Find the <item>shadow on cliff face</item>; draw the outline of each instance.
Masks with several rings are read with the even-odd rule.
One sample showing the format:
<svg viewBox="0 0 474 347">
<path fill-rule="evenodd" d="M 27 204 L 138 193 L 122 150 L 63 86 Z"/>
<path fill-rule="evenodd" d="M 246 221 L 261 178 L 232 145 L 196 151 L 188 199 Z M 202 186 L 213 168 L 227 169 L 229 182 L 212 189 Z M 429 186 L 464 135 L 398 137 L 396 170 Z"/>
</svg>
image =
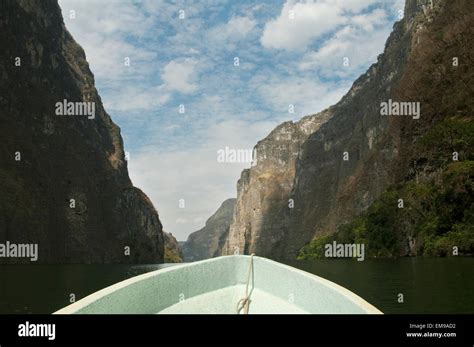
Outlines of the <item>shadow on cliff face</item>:
<svg viewBox="0 0 474 347">
<path fill-rule="evenodd" d="M 1 3 L 0 22 L 1 61 L 6 63 L 0 65 L 0 137 L 2 141 L 0 155 L 0 242 L 36 243 L 39 250 L 38 263 L 60 263 L 161 262 L 163 258 L 163 234 L 157 212 L 145 194 L 133 186 L 129 178 L 120 131 L 105 111 L 94 84 L 94 77 L 90 70 L 83 50 L 74 40 L 64 26 L 60 9 L 56 1 L 5 1 Z M 64 100 L 80 103 L 86 102 L 95 104 L 95 114 L 93 119 L 79 115 L 56 115 L 55 104 Z M 1 258 L 2 262 L 22 262 L 27 260 L 19 258 Z"/>
<path fill-rule="evenodd" d="M 287 197 L 294 200 L 294 208 L 288 208 L 288 204 L 280 201 L 275 202 L 272 208 L 283 222 L 271 221 L 266 215 L 264 223 L 282 225 L 279 240 L 275 245 L 275 253 L 281 258 L 295 258 L 300 248 L 310 241 L 316 235 L 333 233 L 339 224 L 346 222 L 369 205 L 393 180 L 392 170 L 393 160 L 396 155 L 397 133 L 397 126 L 387 118 L 380 117 L 380 102 L 391 97 L 390 89 L 399 78 L 407 56 L 411 39 L 410 32 L 405 32 L 403 21 L 396 24 L 394 31 L 388 40 L 384 54 L 378 57 L 378 62 L 370 67 L 367 72 L 355 81 L 350 91 L 335 105 L 327 109 L 333 116 L 302 143 L 296 163 L 296 173 L 291 194 Z"/>
<path fill-rule="evenodd" d="M 414 1 L 408 1 L 405 18 L 394 25 L 394 30 L 388 39 L 384 53 L 372 67 L 355 82 L 348 94 L 337 104 L 329 109 L 334 115 L 304 142 L 296 163 L 296 173 L 292 191 L 288 198 L 294 199 L 295 208 L 291 211 L 282 200 L 275 200 L 264 218 L 263 226 L 270 231 L 277 230 L 275 234 L 264 239 L 271 251 L 265 255 L 276 258 L 294 258 L 299 249 L 316 235 L 324 235 L 336 232 L 338 226 L 348 222 L 364 211 L 391 185 L 414 177 L 416 173 L 413 163 L 423 163 L 427 153 L 417 151 L 416 143 L 419 137 L 432 127 L 447 117 L 457 115 L 469 117 L 474 109 L 471 84 L 474 79 L 470 54 L 473 50 L 473 12 L 474 3 L 467 1 L 452 2 L 446 1 L 439 2 L 432 8 L 423 7 Z M 410 102 L 419 102 L 421 106 L 421 118 L 380 116 L 380 104 L 389 99 Z M 458 57 L 462 64 L 453 67 L 453 57 Z"/>
</svg>

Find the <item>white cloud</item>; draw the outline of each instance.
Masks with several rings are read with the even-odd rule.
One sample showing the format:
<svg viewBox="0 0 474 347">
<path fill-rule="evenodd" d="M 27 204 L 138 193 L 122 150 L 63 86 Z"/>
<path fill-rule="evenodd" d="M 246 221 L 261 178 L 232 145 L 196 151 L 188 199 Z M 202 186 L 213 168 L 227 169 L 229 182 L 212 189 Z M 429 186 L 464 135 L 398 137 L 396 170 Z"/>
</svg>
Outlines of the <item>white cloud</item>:
<svg viewBox="0 0 474 347">
<path fill-rule="evenodd" d="M 379 11 L 374 11 L 368 16 L 365 14 L 357 14 L 365 10 L 375 3 L 380 3 L 382 0 L 316 0 L 305 2 L 296 2 L 293 0 L 287 0 L 282 9 L 280 15 L 276 18 L 266 23 L 261 40 L 262 45 L 267 48 L 272 48 L 290 51 L 302 51 L 312 44 L 315 40 L 337 29 L 341 26 L 352 22 L 369 28 L 372 21 L 381 20 L 377 16 L 383 14 Z"/>
<path fill-rule="evenodd" d="M 385 10 L 377 9 L 369 13 L 352 17 L 349 24 L 341 28 L 329 39 L 319 46 L 317 50 L 308 52 L 303 55 L 298 65 L 301 70 L 315 70 L 322 77 L 330 78 L 336 76 L 344 78 L 355 78 L 354 73 L 364 69 L 372 63 L 376 61 L 377 55 L 381 53 L 390 30 L 387 26 L 388 20 Z M 348 67 L 343 64 L 345 58 L 348 58 Z"/>
<path fill-rule="evenodd" d="M 175 223 L 178 224 L 188 224 L 188 220 L 186 218 L 178 217 L 180 218 L 176 219 Z"/>
<path fill-rule="evenodd" d="M 122 112 L 135 113 L 146 110 L 152 110 L 164 105 L 170 98 L 170 94 L 165 90 L 163 86 L 156 86 L 149 88 L 140 87 L 135 85 L 125 85 L 117 91 L 110 93 L 110 95 L 104 102 L 105 109 L 111 111 L 118 111 Z"/>
<path fill-rule="evenodd" d="M 366 31 L 370 31 L 374 30 L 374 27 L 386 21 L 387 17 L 386 12 L 382 9 L 377 9 L 367 14 L 357 15 L 351 18 L 351 23 L 362 28 L 362 29 Z"/>
<path fill-rule="evenodd" d="M 151 61 L 156 57 L 155 53 L 134 46 L 119 39 L 113 38 L 104 38 L 92 33 L 88 37 L 81 40 L 86 43 L 83 45 L 87 59 L 90 63 L 91 69 L 103 85 L 109 85 L 120 84 L 125 80 L 138 80 L 145 77 L 151 70 L 145 63 Z M 130 66 L 125 66 L 125 58 L 130 58 Z"/>
<path fill-rule="evenodd" d="M 144 63 L 149 62 L 156 58 L 157 54 L 143 47 L 139 47 L 126 40 L 127 37 L 141 37 L 147 34 L 153 23 L 153 19 L 147 15 L 140 7 L 130 2 L 85 1 L 71 0 L 60 0 L 60 5 L 67 28 L 72 32 L 75 39 L 84 49 L 89 63 L 93 72 L 103 85 L 109 85 L 127 79 L 141 79 L 149 73 L 149 68 L 144 68 Z M 131 61 L 131 67 L 124 66 L 124 57 L 129 57 Z M 75 11 L 75 18 L 70 18 L 70 11 Z M 154 35 L 159 35 L 160 31 L 154 30 Z"/>
<path fill-rule="evenodd" d="M 194 59 L 188 58 L 183 60 L 175 60 L 171 61 L 164 67 L 163 72 L 161 77 L 165 84 L 167 90 L 172 91 L 176 91 L 187 94 L 196 91 L 197 85 L 192 82 L 195 77 L 195 68 L 198 62 Z"/>
<path fill-rule="evenodd" d="M 227 23 L 217 26 L 213 28 L 209 31 L 209 40 L 213 41 L 224 42 L 239 40 L 244 38 L 254 29 L 256 25 L 256 21 L 247 17 L 240 16 L 236 16 L 231 18 Z"/>
<path fill-rule="evenodd" d="M 265 101 L 271 105 L 276 112 L 281 112 L 281 114 L 286 114 L 288 118 L 298 119 L 306 115 L 316 113 L 337 102 L 347 91 L 350 85 L 349 83 L 341 83 L 337 84 L 332 82 L 325 83 L 321 82 L 314 78 L 297 77 L 287 78 L 279 78 L 274 76 L 267 80 L 255 81 L 257 90 Z M 294 105 L 294 115 L 288 114 L 289 104 Z"/>
<path fill-rule="evenodd" d="M 386 1 L 384 0 L 337 0 L 337 6 L 339 7 L 345 11 L 352 13 L 358 13 L 366 9 L 372 5 L 376 3 L 380 3 Z"/>
<path fill-rule="evenodd" d="M 295 3 L 292 1 L 287 1 L 284 5 L 280 14 L 277 18 L 266 23 L 261 40 L 262 45 L 267 48 L 272 48 L 288 50 L 303 50 L 315 39 L 328 32 L 332 31 L 339 25 L 346 23 L 347 19 L 343 15 L 341 7 L 325 2 L 320 2 Z"/>
<path fill-rule="evenodd" d="M 120 33 L 124 33 L 136 36 L 141 36 L 145 34 L 153 24 L 153 19 L 147 15 L 140 6 L 131 2 L 115 1 L 106 1 L 58 0 L 68 27 L 73 27 L 75 35 L 90 32 L 94 32 L 103 36 L 114 35 Z M 75 18 L 70 18 L 70 12 L 72 9 L 75 13 Z"/>
<path fill-rule="evenodd" d="M 234 17 L 229 20 L 227 25 L 226 30 L 228 34 L 228 37 L 232 37 L 243 38 L 252 31 L 256 24 L 256 21 L 247 17 Z"/>
</svg>

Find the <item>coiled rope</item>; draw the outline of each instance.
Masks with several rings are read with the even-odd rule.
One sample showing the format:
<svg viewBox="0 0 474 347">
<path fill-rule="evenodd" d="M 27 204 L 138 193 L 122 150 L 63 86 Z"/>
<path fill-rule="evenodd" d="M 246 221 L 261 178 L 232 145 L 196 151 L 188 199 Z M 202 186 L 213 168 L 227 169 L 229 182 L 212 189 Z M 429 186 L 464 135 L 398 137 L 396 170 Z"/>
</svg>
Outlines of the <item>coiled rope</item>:
<svg viewBox="0 0 474 347">
<path fill-rule="evenodd" d="M 239 300 L 237 304 L 237 314 L 240 314 L 241 311 L 244 310 L 244 314 L 248 314 L 249 310 L 249 306 L 251 301 L 250 299 L 250 295 L 252 291 L 248 292 L 249 285 L 251 276 L 251 274 L 253 278 L 253 259 L 254 253 L 250 254 L 250 259 L 249 268 L 247 282 L 246 284 L 245 297 Z"/>
</svg>

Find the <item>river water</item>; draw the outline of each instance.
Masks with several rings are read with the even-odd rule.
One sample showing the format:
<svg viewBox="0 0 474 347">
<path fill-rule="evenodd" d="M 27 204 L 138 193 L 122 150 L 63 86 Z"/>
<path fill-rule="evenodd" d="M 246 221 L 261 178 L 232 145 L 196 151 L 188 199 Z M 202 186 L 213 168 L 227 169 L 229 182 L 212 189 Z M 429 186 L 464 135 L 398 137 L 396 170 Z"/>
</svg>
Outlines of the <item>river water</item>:
<svg viewBox="0 0 474 347">
<path fill-rule="evenodd" d="M 351 290 L 378 308 L 385 313 L 474 313 L 474 258 L 460 258 L 411 258 L 389 259 L 369 259 L 359 262 L 354 259 L 324 259 L 313 261 L 295 261 L 288 264 L 335 282 Z M 399 294 L 403 294 L 403 303 L 399 303 Z"/>
<path fill-rule="evenodd" d="M 350 259 L 303 261 L 292 261 L 287 264 L 315 274 L 342 285 L 362 297 L 385 313 L 474 313 L 474 258 L 403 258 L 394 260 L 384 259 L 370 259 L 360 262 Z M 78 300 L 91 293 L 122 280 L 157 269 L 158 265 L 0 265 L 0 313 L 49 313 L 68 305 L 72 294 Z M 403 303 L 399 302 L 399 294 L 403 294 Z"/>
</svg>

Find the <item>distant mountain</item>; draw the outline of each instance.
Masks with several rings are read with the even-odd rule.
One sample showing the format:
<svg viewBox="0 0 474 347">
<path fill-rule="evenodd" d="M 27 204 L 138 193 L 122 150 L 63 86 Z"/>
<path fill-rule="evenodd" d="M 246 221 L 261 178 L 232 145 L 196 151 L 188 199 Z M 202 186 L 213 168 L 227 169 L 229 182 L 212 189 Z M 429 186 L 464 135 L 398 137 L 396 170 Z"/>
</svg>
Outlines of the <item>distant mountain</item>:
<svg viewBox="0 0 474 347">
<path fill-rule="evenodd" d="M 163 232 L 164 238 L 165 247 L 164 256 L 164 262 L 167 263 L 179 263 L 183 261 L 183 257 L 180 244 L 179 243 L 176 239 L 171 233 Z"/>
<path fill-rule="evenodd" d="M 188 239 L 183 245 L 182 249 L 185 261 L 194 261 L 209 258 L 220 255 L 224 241 L 226 238 L 228 233 L 234 210 L 236 199 L 232 198 L 224 201 L 217 211 L 206 221 L 205 227 L 189 235 Z"/>
<path fill-rule="evenodd" d="M 104 109 L 94 84 L 94 77 L 89 68 L 84 51 L 74 40 L 65 27 L 57 1 L 49 0 L 1 1 L 0 9 L 0 200 L 0 242 L 38 244 L 38 263 L 151 263 L 163 261 L 164 247 L 162 228 L 157 212 L 148 197 L 131 183 L 128 173 L 120 130 Z M 19 258 L 0 258 L 0 262 L 21 262 L 30 260 Z"/>
<path fill-rule="evenodd" d="M 396 24 L 378 61 L 356 80 L 347 94 L 336 104 L 317 114 L 305 117 L 300 121 L 283 123 L 256 145 L 257 165 L 243 171 L 237 187 L 238 193 L 234 216 L 221 254 L 250 253 L 273 258 L 293 258 L 311 241 L 335 233 L 348 224 L 346 242 L 366 242 L 372 255 L 392 256 L 426 254 L 425 249 L 449 248 L 462 242 L 465 253 L 474 248 L 472 189 L 473 165 L 471 136 L 474 107 L 472 55 L 473 50 L 474 2 L 467 0 L 452 1 L 406 0 L 404 18 Z M 449 189 L 438 196 L 416 188 L 437 189 L 445 187 L 438 182 L 445 182 Z M 350 224 L 367 211 L 370 215 L 358 224 Z M 409 204 L 399 208 L 401 199 Z M 429 196 L 440 202 L 429 201 Z M 434 206 L 442 201 L 445 205 Z"/>
</svg>

